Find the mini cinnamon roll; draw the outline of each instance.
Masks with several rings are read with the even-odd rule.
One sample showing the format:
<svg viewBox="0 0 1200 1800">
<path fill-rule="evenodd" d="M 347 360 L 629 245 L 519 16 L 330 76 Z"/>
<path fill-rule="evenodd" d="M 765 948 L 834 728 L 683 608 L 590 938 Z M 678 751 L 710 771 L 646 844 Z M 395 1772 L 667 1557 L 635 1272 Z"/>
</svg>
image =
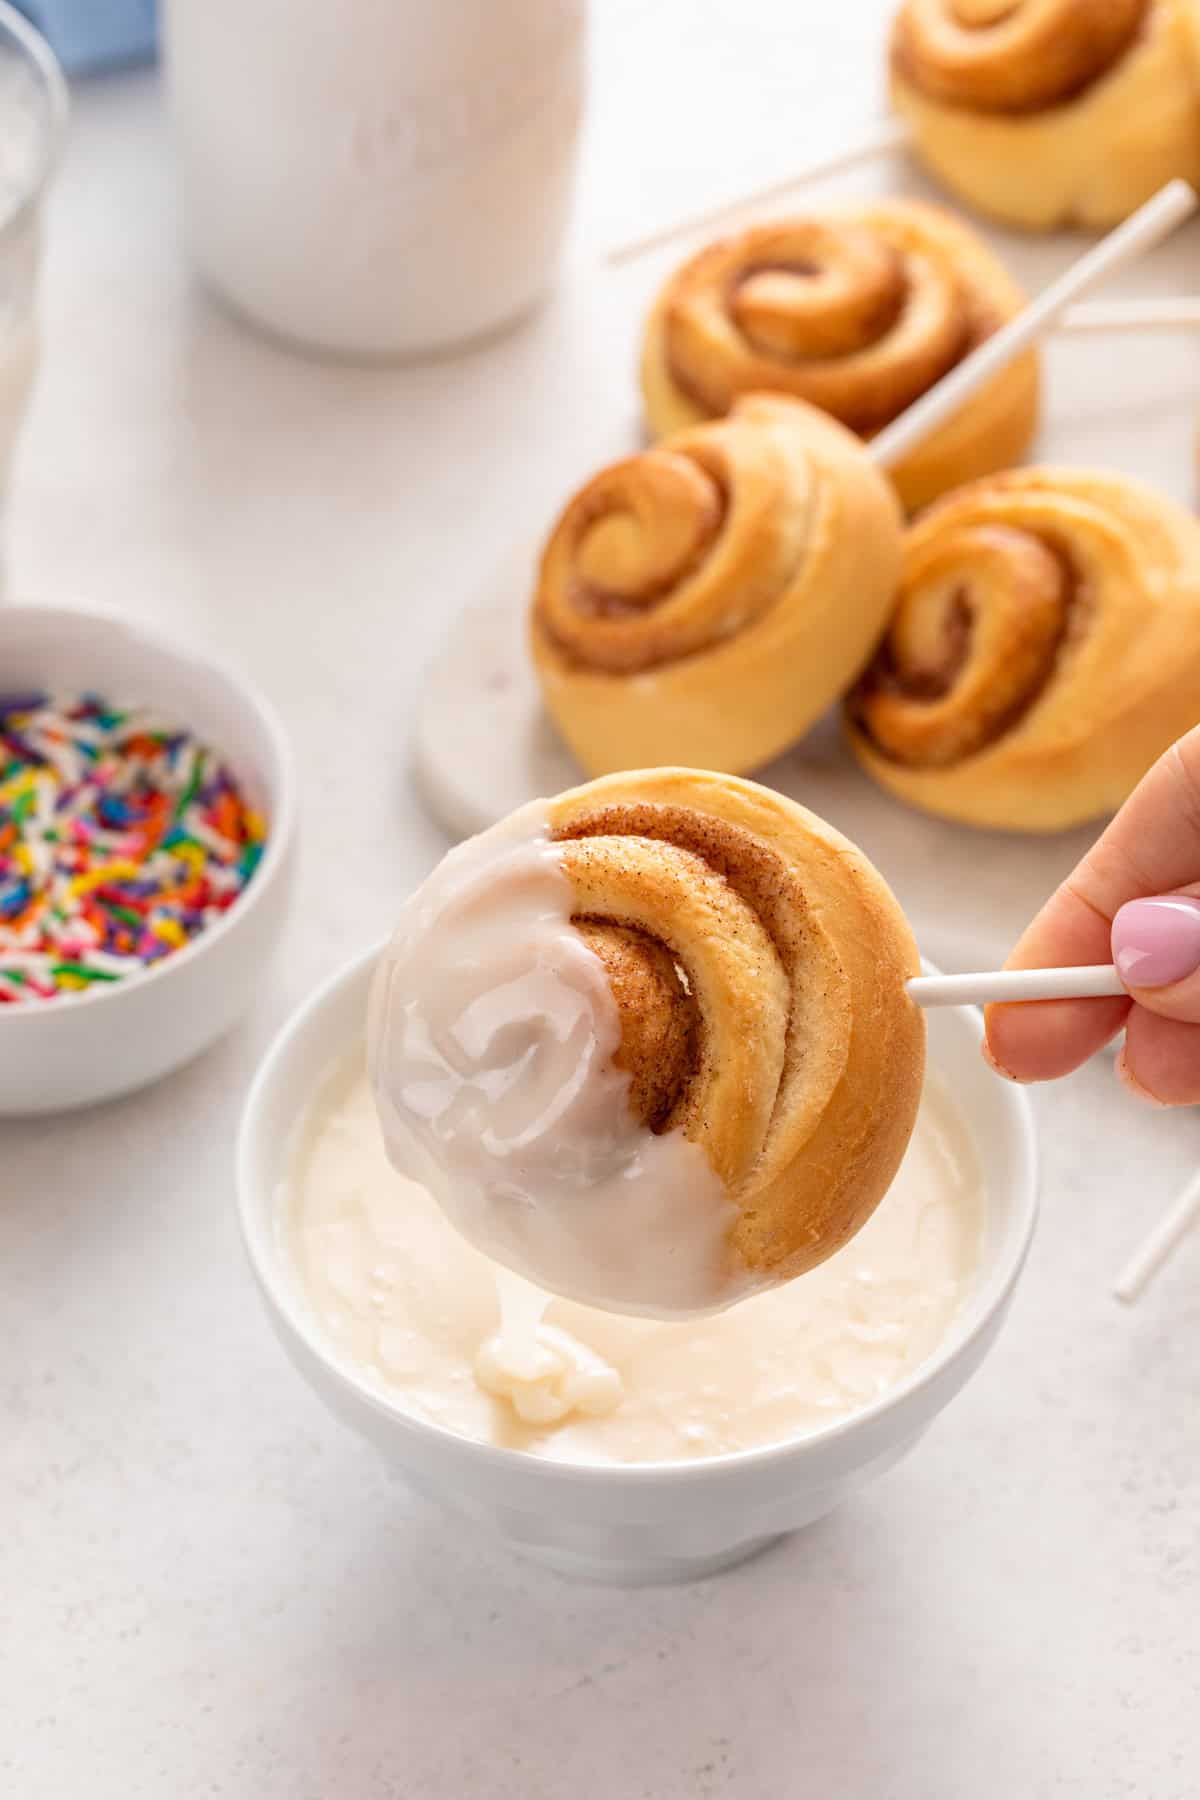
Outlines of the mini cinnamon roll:
<svg viewBox="0 0 1200 1800">
<path fill-rule="evenodd" d="M 1162 751 L 1200 719 L 1200 521 L 1152 489 L 1112 473 L 1028 468 L 971 484 L 932 506 L 908 532 L 899 598 L 882 645 L 846 705 L 851 741 L 862 765 L 881 785 L 918 808 L 971 824 L 1029 831 L 1059 830 L 1115 810 Z"/>
<path fill-rule="evenodd" d="M 671 1316 L 716 1309 L 815 1267 L 857 1232 L 891 1183 L 914 1125 L 924 1073 L 924 1022 L 904 985 L 920 964 L 901 910 L 876 871 L 847 839 L 791 801 L 746 781 L 676 768 L 612 776 L 528 807 L 450 854 L 408 904 L 376 974 L 368 1033 L 372 1081 L 390 1157 L 402 1172 L 425 1183 L 463 1233 L 490 1256 L 556 1293 L 614 1310 Z"/>
<path fill-rule="evenodd" d="M 1200 177 L 1200 82 L 1189 12 L 1194 0 L 905 0 L 894 21 L 890 52 L 891 92 L 896 108 L 912 127 L 918 154 L 950 189 L 984 211 L 1023 227 L 1047 229 L 1073 223 L 1106 228 L 1130 213 L 1173 176 Z"/>
<path fill-rule="evenodd" d="M 640 376 L 648 421 L 659 437 L 723 415 L 748 391 L 772 391 L 819 406 L 863 438 L 870 438 L 907 408 L 1023 306 L 1025 297 L 981 238 L 942 209 L 914 202 L 883 201 L 761 224 L 707 247 L 674 272 L 663 287 L 646 322 Z M 1037 425 L 1038 360 L 1030 350 L 1000 372 L 890 473 L 905 506 L 914 511 L 951 485 L 1010 466 L 1022 457 Z"/>
<path fill-rule="evenodd" d="M 548 710 L 587 773 L 681 762 L 738 773 L 754 769 L 789 746 L 842 694 L 870 656 L 892 605 L 899 568 L 901 521 L 894 493 L 850 432 L 810 406 L 769 396 L 748 396 L 724 418 L 671 437 L 655 448 L 603 469 L 568 502 L 543 551 L 531 619 L 531 653 Z"/>
</svg>

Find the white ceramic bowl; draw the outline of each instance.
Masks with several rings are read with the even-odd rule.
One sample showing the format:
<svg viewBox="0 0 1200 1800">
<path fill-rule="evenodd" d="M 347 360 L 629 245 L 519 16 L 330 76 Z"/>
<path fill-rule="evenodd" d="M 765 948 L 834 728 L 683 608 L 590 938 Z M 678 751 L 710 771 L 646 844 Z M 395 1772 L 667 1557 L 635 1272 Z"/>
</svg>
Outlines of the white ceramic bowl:
<svg viewBox="0 0 1200 1800">
<path fill-rule="evenodd" d="M 151 705 L 219 750 L 268 821 L 268 843 L 252 879 L 227 914 L 185 947 L 129 979 L 44 1003 L 0 1008 L 0 1115 L 43 1113 L 104 1100 L 139 1087 L 192 1058 L 229 1028 L 251 1002 L 265 963 L 281 935 L 289 896 L 295 810 L 292 765 L 287 739 L 272 709 L 234 672 L 127 619 L 61 608 L 0 607 L 0 692 L 39 687 L 66 693 L 93 689 L 122 702 Z"/>
<path fill-rule="evenodd" d="M 245 1107 L 237 1150 L 241 1222 L 252 1265 L 277 1333 L 298 1370 L 336 1414 L 374 1442 L 408 1483 L 492 1528 L 519 1550 L 580 1575 L 627 1583 L 685 1578 L 712 1571 L 825 1514 L 853 1491 L 897 1462 L 978 1367 L 997 1336 L 1029 1244 L 1036 1214 L 1036 1158 L 1031 1112 L 1025 1095 L 987 1070 L 978 1051 L 981 1026 L 977 1013 L 947 1009 L 930 1014 L 931 1065 L 947 1075 L 973 1130 L 987 1184 L 984 1242 L 975 1290 L 941 1348 L 905 1382 L 881 1400 L 816 1434 L 745 1452 L 694 1461 L 611 1467 L 558 1463 L 473 1442 L 415 1418 L 370 1385 L 356 1365 L 339 1353 L 308 1306 L 279 1228 L 279 1194 L 302 1117 L 321 1085 L 362 1040 L 368 984 L 378 951 L 370 951 L 334 977 L 285 1025 L 257 1075 Z"/>
</svg>

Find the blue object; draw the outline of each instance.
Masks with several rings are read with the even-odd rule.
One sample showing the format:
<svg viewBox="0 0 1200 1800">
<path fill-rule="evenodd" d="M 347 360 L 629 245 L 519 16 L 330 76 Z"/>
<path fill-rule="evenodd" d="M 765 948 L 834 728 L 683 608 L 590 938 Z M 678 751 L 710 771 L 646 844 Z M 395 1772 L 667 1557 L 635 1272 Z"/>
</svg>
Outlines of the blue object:
<svg viewBox="0 0 1200 1800">
<path fill-rule="evenodd" d="M 18 7 L 47 40 L 68 74 L 85 74 L 154 58 L 157 45 L 157 0 L 15 0 Z"/>
</svg>

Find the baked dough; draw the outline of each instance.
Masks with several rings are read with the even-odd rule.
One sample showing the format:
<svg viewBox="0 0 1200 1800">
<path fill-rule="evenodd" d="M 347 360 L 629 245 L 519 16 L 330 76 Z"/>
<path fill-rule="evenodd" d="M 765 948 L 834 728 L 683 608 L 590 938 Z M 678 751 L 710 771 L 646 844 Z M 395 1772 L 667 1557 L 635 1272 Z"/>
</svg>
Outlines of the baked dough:
<svg viewBox="0 0 1200 1800">
<path fill-rule="evenodd" d="M 892 421 L 1021 308 L 1026 297 L 979 235 L 944 209 L 916 202 L 883 200 L 761 224 L 704 248 L 669 276 L 648 317 L 641 358 L 641 384 L 649 426 L 660 437 L 725 414 L 746 392 L 769 390 L 818 405 L 865 439 Z M 1037 426 L 1038 357 L 1032 349 L 1011 362 L 889 473 L 910 512 L 961 482 L 1009 467 L 1022 459 Z"/>
<path fill-rule="evenodd" d="M 908 531 L 899 601 L 879 652 L 847 703 L 850 739 L 862 765 L 885 788 L 920 809 L 976 825 L 1051 832 L 1115 811 L 1158 756 L 1200 720 L 1200 520 L 1140 482 L 1106 472 L 1031 467 L 972 484 L 938 502 Z"/>
<path fill-rule="evenodd" d="M 586 772 L 594 775 L 658 764 L 682 764 L 743 774 L 789 747 L 844 692 L 869 658 L 893 605 L 899 570 L 901 519 L 895 495 L 852 433 L 812 407 L 767 395 L 738 400 L 728 417 L 670 437 L 657 447 L 601 470 L 567 504 L 544 549 L 531 615 L 532 655 L 548 710 Z"/>
<path fill-rule="evenodd" d="M 528 805 L 449 853 L 407 903 L 376 970 L 367 1022 L 371 1082 L 390 1159 L 427 1188 L 462 1234 L 493 1259 L 553 1292 L 619 1312 L 681 1317 L 719 1309 L 809 1270 L 839 1249 L 865 1222 L 891 1183 L 915 1125 L 924 1074 L 925 1020 L 905 987 L 919 965 L 915 943 L 895 899 L 866 858 L 838 832 L 787 798 L 738 778 L 668 767 L 613 776 Z"/>
<path fill-rule="evenodd" d="M 894 22 L 890 53 L 891 93 L 896 110 L 909 122 L 920 159 L 956 194 L 999 219 L 1041 231 L 1071 224 L 1105 228 L 1125 217 L 1174 176 L 1200 180 L 1200 94 L 1191 0 L 906 0 Z"/>
</svg>

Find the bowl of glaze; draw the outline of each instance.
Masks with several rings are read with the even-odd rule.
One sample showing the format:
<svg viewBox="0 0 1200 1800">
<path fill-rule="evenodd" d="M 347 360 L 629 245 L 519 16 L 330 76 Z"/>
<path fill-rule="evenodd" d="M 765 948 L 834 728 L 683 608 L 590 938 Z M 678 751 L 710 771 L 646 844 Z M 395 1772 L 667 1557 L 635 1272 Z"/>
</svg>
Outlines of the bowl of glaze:
<svg viewBox="0 0 1200 1800">
<path fill-rule="evenodd" d="M 42 1113 L 98 1102 L 136 1089 L 193 1058 L 231 1027 L 252 1001 L 264 967 L 281 934 L 290 894 L 295 808 L 292 760 L 286 736 L 271 707 L 232 669 L 121 616 L 54 607 L 0 607 L 0 691 L 39 689 L 72 694 L 93 690 L 124 704 L 150 705 L 218 751 L 267 822 L 267 843 L 252 878 L 227 913 L 170 956 L 119 982 L 40 1002 L 0 1008 L 0 1116 Z"/>
<path fill-rule="evenodd" d="M 938 1349 L 901 1384 L 864 1409 L 817 1432 L 745 1451 L 692 1460 L 620 1465 L 563 1463 L 466 1439 L 409 1414 L 336 1347 L 309 1306 L 282 1230 L 281 1198 L 303 1119 L 326 1081 L 363 1042 L 367 994 L 378 951 L 372 949 L 337 974 L 294 1015 L 265 1057 L 245 1104 L 236 1156 L 241 1224 L 252 1267 L 274 1328 L 298 1371 L 336 1415 L 371 1441 L 409 1485 L 476 1520 L 526 1554 L 588 1578 L 630 1583 L 683 1579 L 713 1571 L 818 1518 L 901 1459 L 979 1366 L 998 1334 L 1029 1245 L 1036 1215 L 1036 1153 L 1031 1111 L 1025 1094 L 988 1071 L 979 1053 L 981 1017 L 964 1009 L 940 1009 L 930 1015 L 930 1066 L 946 1077 L 973 1137 L 986 1187 L 980 1258 L 974 1286 Z"/>
</svg>

